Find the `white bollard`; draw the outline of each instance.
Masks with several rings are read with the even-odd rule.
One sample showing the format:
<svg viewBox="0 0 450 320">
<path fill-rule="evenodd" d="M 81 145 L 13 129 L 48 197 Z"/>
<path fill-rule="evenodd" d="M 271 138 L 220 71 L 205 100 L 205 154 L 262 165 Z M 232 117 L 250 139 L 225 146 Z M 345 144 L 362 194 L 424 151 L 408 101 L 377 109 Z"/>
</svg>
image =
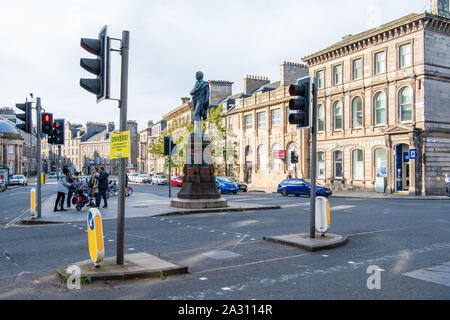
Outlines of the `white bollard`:
<svg viewBox="0 0 450 320">
<path fill-rule="evenodd" d="M 315 222 L 316 230 L 321 233 L 324 234 L 329 231 L 330 227 L 330 212 L 328 199 L 324 197 L 316 197 L 316 203 Z"/>
</svg>

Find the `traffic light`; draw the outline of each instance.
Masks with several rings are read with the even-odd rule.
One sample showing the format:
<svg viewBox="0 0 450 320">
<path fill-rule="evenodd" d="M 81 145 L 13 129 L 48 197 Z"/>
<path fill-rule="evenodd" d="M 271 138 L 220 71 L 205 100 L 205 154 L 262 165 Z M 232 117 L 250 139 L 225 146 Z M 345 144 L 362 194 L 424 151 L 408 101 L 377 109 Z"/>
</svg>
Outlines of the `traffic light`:
<svg viewBox="0 0 450 320">
<path fill-rule="evenodd" d="M 42 134 L 46 134 L 50 137 L 53 131 L 53 114 L 49 113 L 43 113 L 42 115 L 42 119 L 41 123 L 42 125 L 41 130 Z"/>
<path fill-rule="evenodd" d="M 298 157 L 295 153 L 295 151 L 291 151 L 290 156 L 290 163 L 294 164 L 297 163 L 298 163 Z"/>
<path fill-rule="evenodd" d="M 293 97 L 289 101 L 289 108 L 292 112 L 289 116 L 289 124 L 293 124 L 297 125 L 297 129 L 306 128 L 310 127 L 310 118 L 311 114 L 310 110 L 311 106 L 312 90 L 312 78 L 309 76 L 302 78 L 298 80 L 297 84 L 294 84 L 289 87 L 289 94 Z"/>
<path fill-rule="evenodd" d="M 16 114 L 17 118 L 23 121 L 23 123 L 17 124 L 16 125 L 17 128 L 27 133 L 31 133 L 32 131 L 32 113 L 31 115 L 32 109 L 32 104 L 31 102 L 27 102 L 23 104 L 16 104 L 16 108 L 20 109 L 20 110 L 24 111 L 24 113 Z"/>
<path fill-rule="evenodd" d="M 97 104 L 104 99 L 110 99 L 110 58 L 109 37 L 107 37 L 107 26 L 102 28 L 97 39 L 81 38 L 81 47 L 90 53 L 96 55 L 96 59 L 81 58 L 80 63 L 81 67 L 98 77 L 95 79 L 80 79 L 80 86 L 90 92 L 97 96 Z"/>
<path fill-rule="evenodd" d="M 64 144 L 64 119 L 55 119 L 53 123 L 53 128 L 51 136 L 49 136 L 48 141 L 49 144 L 62 145 Z"/>
<path fill-rule="evenodd" d="M 168 155 L 172 152 L 169 151 L 172 150 L 175 148 L 176 144 L 174 144 L 171 136 L 167 136 L 165 137 L 164 138 L 164 155 Z"/>
</svg>

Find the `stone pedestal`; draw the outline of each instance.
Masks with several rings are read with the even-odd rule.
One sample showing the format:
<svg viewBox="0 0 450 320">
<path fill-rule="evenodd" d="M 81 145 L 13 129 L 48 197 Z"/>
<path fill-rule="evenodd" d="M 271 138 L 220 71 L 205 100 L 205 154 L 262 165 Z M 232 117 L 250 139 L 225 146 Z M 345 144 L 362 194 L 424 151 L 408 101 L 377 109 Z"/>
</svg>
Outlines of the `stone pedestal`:
<svg viewBox="0 0 450 320">
<path fill-rule="evenodd" d="M 181 189 L 177 196 L 178 199 L 171 201 L 171 207 L 190 208 L 218 208 L 227 206 L 227 200 L 221 198 L 216 186 L 216 178 L 214 172 L 214 167 L 211 160 L 211 144 L 210 139 L 207 135 L 193 133 L 189 138 L 186 148 L 186 163 L 183 170 L 184 175 L 183 184 Z"/>
</svg>

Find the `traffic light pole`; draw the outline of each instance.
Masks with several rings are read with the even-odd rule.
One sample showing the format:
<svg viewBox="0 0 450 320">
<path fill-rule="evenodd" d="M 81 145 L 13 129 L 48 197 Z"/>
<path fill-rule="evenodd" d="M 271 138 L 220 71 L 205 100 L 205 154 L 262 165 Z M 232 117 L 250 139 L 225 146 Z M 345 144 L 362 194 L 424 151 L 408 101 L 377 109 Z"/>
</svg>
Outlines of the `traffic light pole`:
<svg viewBox="0 0 450 320">
<path fill-rule="evenodd" d="M 125 191 L 126 169 L 127 158 L 120 158 L 119 175 L 119 189 L 118 210 L 117 221 L 118 219 L 117 234 L 117 247 L 116 264 L 120 265 L 124 265 L 124 233 L 125 211 Z M 128 89 L 128 72 L 129 50 L 129 31 L 122 31 L 121 54 L 122 55 L 121 62 L 121 82 L 120 105 L 120 131 L 122 132 L 127 130 L 127 111 Z"/>
<path fill-rule="evenodd" d="M 42 170 L 41 151 L 41 101 L 40 97 L 36 97 L 36 110 L 37 132 L 37 186 L 37 194 L 36 192 L 37 203 L 36 207 L 37 213 L 37 219 L 41 218 L 41 172 Z"/>
<path fill-rule="evenodd" d="M 317 124 L 316 118 L 317 116 L 317 79 L 318 78 L 314 77 L 312 83 L 312 103 L 311 110 L 312 114 L 311 121 L 312 121 L 311 126 L 311 172 L 310 174 L 311 178 L 310 201 L 310 238 L 315 238 L 315 217 L 316 183 L 316 154 Z"/>
</svg>

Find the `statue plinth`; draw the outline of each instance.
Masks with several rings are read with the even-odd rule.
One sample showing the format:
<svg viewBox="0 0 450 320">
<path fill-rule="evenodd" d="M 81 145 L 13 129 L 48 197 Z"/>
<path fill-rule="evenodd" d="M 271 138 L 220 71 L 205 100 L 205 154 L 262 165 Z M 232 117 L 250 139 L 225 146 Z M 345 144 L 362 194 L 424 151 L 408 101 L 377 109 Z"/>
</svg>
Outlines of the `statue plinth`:
<svg viewBox="0 0 450 320">
<path fill-rule="evenodd" d="M 171 207 L 190 208 L 218 208 L 227 206 L 227 200 L 221 198 L 216 186 L 216 180 L 214 167 L 211 160 L 211 145 L 210 138 L 204 134 L 195 133 L 190 135 L 186 148 L 186 163 L 183 170 L 184 176 L 182 188 L 178 194 L 176 200 L 171 200 Z"/>
</svg>

